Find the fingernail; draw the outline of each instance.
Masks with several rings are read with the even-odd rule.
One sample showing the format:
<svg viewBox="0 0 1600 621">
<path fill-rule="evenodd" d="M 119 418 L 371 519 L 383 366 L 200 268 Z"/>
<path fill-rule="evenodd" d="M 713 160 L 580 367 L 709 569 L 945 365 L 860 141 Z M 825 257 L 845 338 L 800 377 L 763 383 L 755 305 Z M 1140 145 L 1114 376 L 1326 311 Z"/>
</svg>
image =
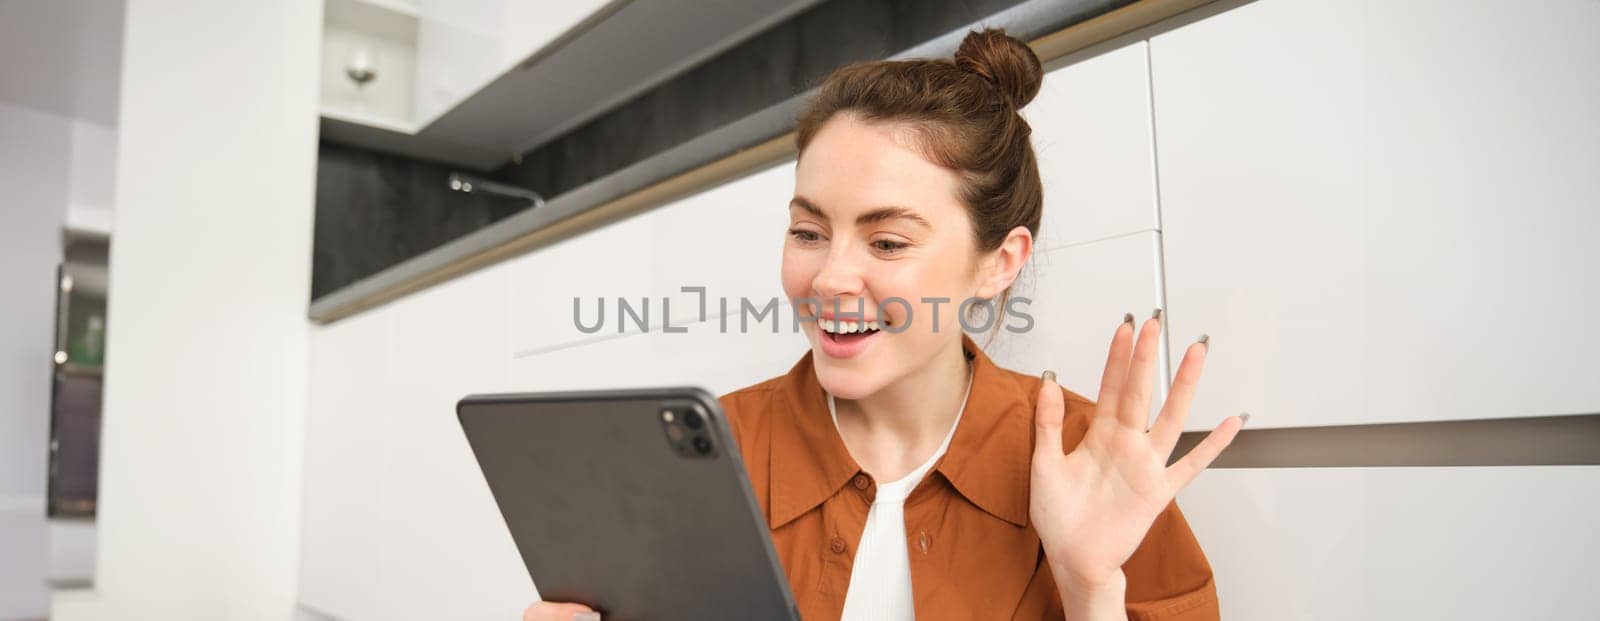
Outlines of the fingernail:
<svg viewBox="0 0 1600 621">
<path fill-rule="evenodd" d="M 1246 412 L 1239 414 L 1243 424 L 1248 424 L 1251 417 L 1251 413 Z"/>
<path fill-rule="evenodd" d="M 1129 323 L 1131 324 L 1134 320 L 1134 316 L 1130 313 L 1125 313 L 1124 323 Z"/>
<path fill-rule="evenodd" d="M 591 612 L 583 612 L 575 613 L 571 621 L 601 621 L 601 616 L 599 612 Z"/>
<path fill-rule="evenodd" d="M 1052 370 L 1047 370 L 1042 373 L 1041 377 L 1042 381 L 1052 383 L 1056 382 L 1056 373 Z"/>
<path fill-rule="evenodd" d="M 1162 312 L 1162 308 L 1155 308 L 1151 318 L 1159 320 L 1161 316 Z"/>
<path fill-rule="evenodd" d="M 1209 350 L 1209 334 L 1202 334 L 1197 340 L 1198 343 L 1205 347 L 1208 352 Z"/>
</svg>

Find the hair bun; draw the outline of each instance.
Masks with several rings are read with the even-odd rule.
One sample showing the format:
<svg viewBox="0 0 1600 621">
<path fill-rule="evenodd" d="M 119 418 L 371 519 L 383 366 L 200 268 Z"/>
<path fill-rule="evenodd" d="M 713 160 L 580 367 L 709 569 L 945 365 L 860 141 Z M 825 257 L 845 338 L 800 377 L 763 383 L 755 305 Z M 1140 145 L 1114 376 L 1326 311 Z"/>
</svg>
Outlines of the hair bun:
<svg viewBox="0 0 1600 621">
<path fill-rule="evenodd" d="M 1013 106 L 1020 109 L 1033 99 L 1040 90 L 1043 74 L 1039 58 L 1027 44 L 1006 34 L 1003 29 L 990 28 L 979 31 L 971 31 L 962 41 L 954 56 L 954 62 L 960 67 L 983 77 L 994 85 L 1001 95 L 1009 100 Z"/>
</svg>

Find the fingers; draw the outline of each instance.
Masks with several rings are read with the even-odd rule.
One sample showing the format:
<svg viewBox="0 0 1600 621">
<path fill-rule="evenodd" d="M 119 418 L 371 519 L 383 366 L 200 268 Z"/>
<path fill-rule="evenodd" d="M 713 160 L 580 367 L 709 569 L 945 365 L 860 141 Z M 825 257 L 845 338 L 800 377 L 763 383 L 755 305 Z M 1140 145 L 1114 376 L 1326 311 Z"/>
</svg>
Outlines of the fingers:
<svg viewBox="0 0 1600 621">
<path fill-rule="evenodd" d="M 1124 321 L 1117 327 L 1109 349 L 1096 402 L 1096 416 L 1113 416 L 1117 410 L 1121 389 L 1126 377 L 1128 361 L 1132 351 L 1133 317 L 1131 313 L 1125 315 Z"/>
<path fill-rule="evenodd" d="M 1233 440 L 1245 422 L 1243 416 L 1231 416 L 1223 421 L 1215 428 L 1182 459 L 1167 468 L 1167 477 L 1173 491 L 1181 490 L 1210 465 Z"/>
<path fill-rule="evenodd" d="M 1036 433 L 1035 454 L 1059 456 L 1064 454 L 1062 435 L 1062 428 L 1064 417 L 1064 402 L 1062 390 L 1056 381 L 1054 371 L 1044 371 L 1037 400 L 1035 421 Z"/>
<path fill-rule="evenodd" d="M 523 621 L 596 621 L 600 620 L 600 615 L 587 606 L 581 604 L 539 601 L 532 604 L 525 610 L 522 617 Z"/>
<path fill-rule="evenodd" d="M 1125 426 L 1142 431 L 1147 430 L 1155 366 L 1159 358 L 1160 322 L 1160 309 L 1158 308 L 1150 319 L 1146 320 L 1141 327 L 1116 410 L 1118 421 Z"/>
<path fill-rule="evenodd" d="M 1164 461 L 1171 454 L 1180 436 L 1193 401 L 1208 351 L 1208 337 L 1202 335 L 1201 340 L 1189 346 L 1179 367 L 1170 392 L 1160 414 L 1150 430 L 1151 440 L 1162 456 Z"/>
</svg>

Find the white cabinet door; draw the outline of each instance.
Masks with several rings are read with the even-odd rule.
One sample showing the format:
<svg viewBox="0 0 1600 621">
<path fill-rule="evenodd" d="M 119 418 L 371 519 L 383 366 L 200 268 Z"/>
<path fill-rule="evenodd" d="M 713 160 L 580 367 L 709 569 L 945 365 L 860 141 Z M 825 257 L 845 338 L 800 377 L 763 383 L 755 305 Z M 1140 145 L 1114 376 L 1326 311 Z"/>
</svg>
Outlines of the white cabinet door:
<svg viewBox="0 0 1600 621">
<path fill-rule="evenodd" d="M 1026 332 L 1012 333 L 1005 327 L 985 349 L 999 365 L 1022 373 L 1037 374 L 1048 368 L 1056 372 L 1061 385 L 1094 401 L 1097 397 L 1110 342 L 1125 313 L 1132 313 L 1139 325 L 1159 306 L 1159 281 L 1157 265 L 1158 233 L 1145 232 L 1039 253 L 1024 273 L 1024 279 L 1013 288 L 1013 295 L 1030 299 L 1024 310 L 1033 320 Z M 1166 395 L 1166 381 L 1158 379 L 1150 410 L 1153 417 Z M 1004 324 L 1021 331 L 1027 324 L 1013 317 Z M 989 342 L 989 334 L 973 335 L 979 343 Z M 1174 338 L 1192 340 L 1192 336 L 1171 331 Z M 1166 372 L 1158 369 L 1158 378 L 1166 378 Z"/>
<path fill-rule="evenodd" d="M 468 393 L 505 391 L 510 344 L 506 337 L 508 270 L 503 265 L 470 275 L 317 330 L 313 337 L 310 406 L 306 446 L 302 568 L 299 601 L 311 609 L 343 619 L 494 618 L 516 613 L 535 597 L 531 582 L 454 416 L 454 403 Z"/>
<path fill-rule="evenodd" d="M 1032 138 L 1042 177 L 1045 207 L 1038 248 L 1049 249 L 1140 231 L 1156 229 L 1155 184 L 1146 43 L 1142 41 L 1050 72 L 1045 76 L 1039 95 L 1022 110 L 1033 130 Z"/>
<path fill-rule="evenodd" d="M 633 334 L 595 341 L 513 359 L 510 371 L 511 386 L 517 391 L 534 391 L 633 388 L 644 386 L 695 385 L 719 395 L 786 373 L 806 352 L 809 344 L 803 335 L 793 331 L 793 314 L 781 306 L 778 314 L 779 332 L 770 332 L 775 319 L 770 314 L 763 323 L 753 319 L 742 329 L 737 310 L 729 317 L 725 328 L 720 319 L 681 326 L 688 332 Z"/>
<path fill-rule="evenodd" d="M 1592 352 L 1600 350 L 1600 331 L 1588 315 L 1600 299 L 1600 257 L 1592 248 L 1600 223 L 1600 69 L 1600 2 L 1490 3 L 1260 0 L 1151 39 L 1151 64 L 1168 302 L 1173 333 L 1211 332 L 1214 343 L 1190 428 L 1207 428 L 1232 411 L 1252 411 L 1252 426 L 1287 426 L 1543 415 L 1600 411 L 1600 382 L 1595 382 Z"/>
<path fill-rule="evenodd" d="M 1488 467 L 1480 468 L 1364 468 L 1236 470 L 1208 470 L 1180 495 L 1179 503 L 1214 569 L 1224 619 L 1589 619 L 1600 606 L 1600 591 L 1592 587 L 1597 568 L 1593 551 L 1600 548 L 1600 534 L 1592 526 L 1600 516 L 1600 496 L 1582 491 L 1600 489 L 1600 467 Z"/>
<path fill-rule="evenodd" d="M 1095 400 L 1110 340 L 1123 314 L 1131 312 L 1140 322 L 1161 304 L 1155 181 L 1146 42 L 1141 41 L 1046 73 L 1039 96 L 1022 111 L 1030 123 L 1044 187 L 1045 209 L 1035 256 L 1012 292 L 1031 301 L 1023 309 L 1033 320 L 1025 333 L 974 334 L 1001 366 L 1029 374 L 1055 369 L 1064 387 Z M 1160 380 L 1151 414 L 1157 412 L 1165 394 L 1165 382 Z M 1027 324 L 1013 317 L 1003 324 L 1020 329 Z M 1166 378 L 1165 367 L 1157 373 Z"/>
<path fill-rule="evenodd" d="M 780 268 L 788 221 L 787 206 L 794 188 L 794 163 L 789 161 L 536 251 L 510 262 L 510 329 L 513 356 L 525 357 L 571 345 L 640 332 L 639 322 L 657 332 L 669 317 L 674 327 L 701 320 L 700 305 L 704 297 L 707 321 L 718 315 L 721 298 L 736 312 L 743 297 L 758 307 L 775 298 L 783 301 Z M 618 298 L 626 299 L 633 314 L 619 322 Z M 704 288 L 704 294 L 682 291 L 686 287 Z M 573 302 L 576 297 L 580 316 L 575 320 Z M 603 322 L 599 311 L 602 298 L 605 305 Z M 669 313 L 662 298 L 671 299 Z"/>
<path fill-rule="evenodd" d="M 384 590 L 382 619 L 490 619 L 514 614 L 535 599 L 532 583 L 457 420 L 454 404 L 466 394 L 505 392 L 510 347 L 506 339 L 507 281 L 509 271 L 498 265 L 393 303 L 395 342 L 389 367 L 391 408 L 386 412 L 386 439 L 351 459 L 373 459 L 382 464 L 385 562 L 381 568 Z"/>
<path fill-rule="evenodd" d="M 651 292 L 651 264 L 655 255 L 653 220 L 660 215 L 656 210 L 616 222 L 540 249 L 507 262 L 509 297 L 508 332 L 513 355 L 522 356 L 560 346 L 618 335 L 618 324 L 614 318 L 616 297 L 624 296 L 636 299 Z M 608 318 L 597 332 L 587 333 L 580 326 L 594 326 L 599 299 L 606 299 Z M 583 313 L 580 323 L 574 316 L 574 299 Z"/>
<path fill-rule="evenodd" d="M 636 297 L 648 294 L 658 303 L 662 297 L 672 298 L 671 319 L 675 325 L 698 320 L 701 295 L 681 290 L 685 287 L 704 287 L 708 318 L 720 312 L 719 299 L 727 298 L 730 309 L 738 310 L 740 298 L 748 298 L 758 307 L 775 298 L 784 299 L 781 277 L 782 252 L 788 237 L 788 206 L 795 189 L 795 160 L 787 160 L 777 165 L 658 208 L 650 213 L 655 253 L 640 268 L 651 274 L 651 287 L 648 291 L 619 292 L 615 294 Z"/>
<path fill-rule="evenodd" d="M 388 520 L 394 515 L 383 492 L 391 482 L 385 476 L 381 458 L 388 439 L 385 418 L 392 405 L 387 370 L 392 340 L 392 309 L 384 306 L 313 331 L 310 348 L 308 411 L 305 446 L 299 603 L 341 619 L 382 619 L 387 592 L 380 573 L 388 561 L 385 537 Z"/>
</svg>

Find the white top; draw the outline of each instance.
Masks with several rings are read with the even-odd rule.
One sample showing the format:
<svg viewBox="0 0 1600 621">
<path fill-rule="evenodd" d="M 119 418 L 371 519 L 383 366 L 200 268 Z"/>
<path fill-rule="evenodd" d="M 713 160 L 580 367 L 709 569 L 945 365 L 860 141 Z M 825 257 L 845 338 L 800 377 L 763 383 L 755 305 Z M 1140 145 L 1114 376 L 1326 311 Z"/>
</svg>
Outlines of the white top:
<svg viewBox="0 0 1600 621">
<path fill-rule="evenodd" d="M 855 556 L 841 621 L 890 621 L 915 619 L 909 555 L 909 541 L 906 534 L 903 508 L 905 500 L 931 467 L 947 450 L 965 407 L 972 380 L 969 371 L 969 382 L 959 411 L 942 443 L 926 461 L 904 477 L 896 481 L 879 483 Z M 826 400 L 837 430 L 838 421 L 833 396 L 829 393 Z"/>
</svg>

